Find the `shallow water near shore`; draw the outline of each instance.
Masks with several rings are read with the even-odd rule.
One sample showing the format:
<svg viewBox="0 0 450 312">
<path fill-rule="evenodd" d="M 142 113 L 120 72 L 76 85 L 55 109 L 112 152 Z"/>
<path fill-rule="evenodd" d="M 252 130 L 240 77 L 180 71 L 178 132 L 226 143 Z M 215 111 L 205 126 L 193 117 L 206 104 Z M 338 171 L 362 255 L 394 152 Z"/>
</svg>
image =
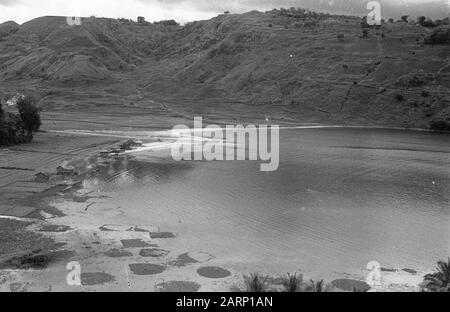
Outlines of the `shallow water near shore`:
<svg viewBox="0 0 450 312">
<path fill-rule="evenodd" d="M 191 162 L 176 162 L 170 159 L 168 152 L 145 150 L 119 160 L 104 170 L 96 178 L 85 181 L 84 187 L 110 194 L 112 201 L 126 212 L 126 218 L 141 224 L 156 225 L 167 231 L 175 232 L 178 238 L 175 243 L 189 251 L 202 251 L 212 255 L 227 267 L 246 273 L 256 271 L 278 274 L 296 271 L 319 277 L 337 276 L 343 273 L 362 274 L 370 261 L 377 261 L 385 268 L 431 270 L 438 259 L 446 259 L 450 253 L 450 135 L 412 131 L 348 129 L 292 129 L 280 131 L 280 166 L 276 172 L 260 172 L 260 162 L 241 161 Z"/>
</svg>

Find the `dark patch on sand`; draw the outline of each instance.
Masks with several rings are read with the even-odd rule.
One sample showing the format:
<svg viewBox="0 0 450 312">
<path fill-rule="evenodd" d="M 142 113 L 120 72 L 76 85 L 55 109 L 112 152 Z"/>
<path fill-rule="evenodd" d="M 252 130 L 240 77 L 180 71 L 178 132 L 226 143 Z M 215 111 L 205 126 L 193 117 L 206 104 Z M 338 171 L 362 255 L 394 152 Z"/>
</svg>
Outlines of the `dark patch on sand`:
<svg viewBox="0 0 450 312">
<path fill-rule="evenodd" d="M 75 256 L 77 254 L 73 251 L 64 250 L 60 251 L 56 251 L 48 252 L 36 251 L 31 253 L 25 254 L 19 256 L 15 256 L 1 263 L 0 264 L 0 269 L 18 269 L 22 270 L 31 269 L 43 269 L 47 268 L 49 264 L 60 261 L 69 259 Z"/>
<path fill-rule="evenodd" d="M 62 233 L 71 230 L 71 227 L 64 225 L 45 225 L 38 231 L 42 232 L 57 233 Z"/>
<path fill-rule="evenodd" d="M 166 268 L 164 267 L 165 266 L 146 263 L 141 263 L 137 264 L 132 264 L 129 266 L 131 271 L 132 272 L 137 275 L 154 275 L 159 274 L 165 271 Z"/>
<path fill-rule="evenodd" d="M 370 290 L 371 288 L 368 284 L 362 281 L 353 280 L 349 279 L 337 279 L 339 280 L 334 280 L 332 283 L 333 286 L 340 290 L 352 292 L 355 291 L 362 292 L 366 292 Z"/>
<path fill-rule="evenodd" d="M 83 286 L 91 286 L 100 285 L 108 283 L 115 281 L 115 277 L 109 274 L 102 272 L 95 272 L 91 273 L 82 273 L 81 276 L 81 282 Z"/>
<path fill-rule="evenodd" d="M 418 272 L 417 271 L 412 269 L 411 269 L 406 268 L 402 269 L 402 271 L 412 274 L 417 274 Z"/>
<path fill-rule="evenodd" d="M 68 244 L 64 242 L 60 242 L 58 243 L 54 243 L 51 247 L 50 249 L 53 250 L 57 250 L 61 248 L 66 246 Z"/>
<path fill-rule="evenodd" d="M 65 250 L 58 251 L 65 243 L 57 243 L 52 239 L 44 236 L 38 233 L 27 231 L 26 228 L 30 223 L 12 220 L 2 219 L 0 222 L 0 269 L 41 269 L 47 267 L 50 263 L 68 259 L 76 254 L 73 252 Z"/>
<path fill-rule="evenodd" d="M 67 193 L 69 194 L 65 194 L 64 197 L 67 200 L 69 200 L 76 203 L 85 203 L 89 201 L 92 197 L 86 196 L 79 196 L 72 193 Z"/>
<path fill-rule="evenodd" d="M 218 267 L 202 267 L 197 270 L 197 272 L 200 276 L 208 278 L 217 279 L 225 278 L 231 276 L 231 272 L 222 268 Z"/>
<path fill-rule="evenodd" d="M 194 282 L 184 281 L 171 281 L 167 282 L 161 283 L 155 286 L 155 289 L 160 292 L 185 292 L 189 293 L 198 292 L 201 286 L 198 284 Z"/>
<path fill-rule="evenodd" d="M 17 283 L 11 283 L 9 286 L 11 292 L 15 293 L 23 293 L 28 291 L 29 283 L 21 283 L 15 282 Z"/>
<path fill-rule="evenodd" d="M 142 249 L 139 254 L 143 257 L 163 257 L 168 255 L 169 253 L 169 251 L 155 248 L 151 249 Z"/>
<path fill-rule="evenodd" d="M 134 256 L 133 255 L 131 252 L 124 250 L 116 249 L 112 249 L 106 252 L 105 251 L 105 255 L 112 258 L 130 257 Z"/>
<path fill-rule="evenodd" d="M 142 229 L 138 227 L 133 227 L 135 228 L 130 228 L 129 231 L 139 232 L 144 233 L 149 233 L 150 231 L 143 229 Z"/>
<path fill-rule="evenodd" d="M 156 245 L 146 242 L 141 239 L 128 239 L 126 240 L 121 240 L 121 242 L 125 249 L 126 248 L 140 248 L 153 247 L 157 247 Z"/>
<path fill-rule="evenodd" d="M 50 238 L 43 236 L 43 235 L 26 230 L 26 227 L 32 223 L 4 219 L 0 219 L 0 259 L 9 254 L 26 253 L 35 250 L 44 250 L 44 249 L 54 245 L 54 241 Z"/>
<path fill-rule="evenodd" d="M 23 171 L 35 171 L 34 169 L 26 168 L 9 167 L 8 167 L 0 167 L 0 169 L 4 170 L 8 170 Z"/>
<path fill-rule="evenodd" d="M 157 233 L 150 233 L 150 237 L 153 239 L 168 239 L 173 238 L 176 236 L 172 233 L 168 232 L 159 232 Z"/>
<path fill-rule="evenodd" d="M 34 194 L 25 198 L 19 200 L 18 203 L 23 206 L 27 206 L 37 208 L 34 212 L 26 216 L 27 218 L 43 219 L 42 214 L 41 216 L 40 211 L 43 211 L 57 217 L 63 217 L 66 215 L 51 205 L 51 200 L 59 195 L 57 194 L 61 192 L 68 187 L 64 185 L 57 185 L 46 190 L 42 192 Z"/>
<path fill-rule="evenodd" d="M 182 267 L 186 266 L 190 264 L 194 264 L 199 263 L 199 261 L 190 257 L 188 253 L 184 253 L 184 254 L 179 255 L 177 259 L 170 262 L 169 264 L 173 266 Z"/>
<path fill-rule="evenodd" d="M 391 268 L 386 268 L 382 267 L 380 270 L 382 271 L 380 272 L 395 272 L 398 270 Z"/>
</svg>

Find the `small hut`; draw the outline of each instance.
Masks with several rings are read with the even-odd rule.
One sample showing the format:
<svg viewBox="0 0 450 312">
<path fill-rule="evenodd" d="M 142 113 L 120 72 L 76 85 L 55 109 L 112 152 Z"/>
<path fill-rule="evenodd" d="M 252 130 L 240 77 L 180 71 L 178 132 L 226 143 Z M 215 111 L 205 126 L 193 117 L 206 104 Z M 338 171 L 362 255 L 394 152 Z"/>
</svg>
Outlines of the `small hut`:
<svg viewBox="0 0 450 312">
<path fill-rule="evenodd" d="M 61 166 L 60 166 L 56 168 L 57 174 L 57 175 L 62 176 L 72 176 L 76 175 L 76 173 L 74 169 L 67 169 Z"/>
<path fill-rule="evenodd" d="M 34 176 L 34 181 L 40 183 L 45 183 L 49 181 L 50 177 L 50 176 L 44 173 L 40 172 Z"/>
</svg>

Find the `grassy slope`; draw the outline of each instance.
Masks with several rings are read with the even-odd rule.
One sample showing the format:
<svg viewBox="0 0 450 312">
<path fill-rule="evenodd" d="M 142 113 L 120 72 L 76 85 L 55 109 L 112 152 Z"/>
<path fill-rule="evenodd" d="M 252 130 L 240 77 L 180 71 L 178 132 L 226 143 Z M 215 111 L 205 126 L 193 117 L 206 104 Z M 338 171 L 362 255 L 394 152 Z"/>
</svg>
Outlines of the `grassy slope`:
<svg viewBox="0 0 450 312">
<path fill-rule="evenodd" d="M 241 15 L 221 15 L 211 20 L 198 22 L 182 27 L 165 27 L 161 25 L 125 25 L 113 20 L 103 19 L 86 19 L 81 28 L 66 26 L 62 18 L 43 18 L 26 23 L 14 34 L 0 42 L 0 79 L 4 80 L 0 89 L 10 92 L 20 89 L 38 91 L 43 98 L 40 104 L 47 112 L 59 111 L 90 114 L 105 113 L 124 116 L 163 115 L 171 117 L 200 115 L 215 120 L 261 121 L 270 118 L 281 122 L 308 123 L 333 123 L 427 128 L 432 119 L 450 119 L 450 62 L 448 56 L 448 45 L 435 46 L 423 45 L 423 39 L 431 30 L 416 26 L 400 24 L 386 24 L 380 29 L 371 29 L 368 38 L 361 38 L 362 31 L 357 18 L 332 17 L 320 21 L 317 26 L 305 27 L 302 18 L 280 16 L 276 13 L 249 12 Z M 418 85 L 411 82 L 415 75 L 422 82 Z M 404 101 L 395 100 L 397 94 L 403 95 Z M 421 95 L 426 89 L 430 96 Z M 338 39 L 337 34 L 343 34 L 344 38 Z"/>
</svg>

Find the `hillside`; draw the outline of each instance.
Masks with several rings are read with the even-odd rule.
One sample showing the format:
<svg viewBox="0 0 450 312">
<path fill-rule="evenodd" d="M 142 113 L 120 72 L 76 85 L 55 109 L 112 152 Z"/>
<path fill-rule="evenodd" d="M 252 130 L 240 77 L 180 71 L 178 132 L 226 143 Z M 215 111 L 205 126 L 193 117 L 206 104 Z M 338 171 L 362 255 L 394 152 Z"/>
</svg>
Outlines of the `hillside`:
<svg viewBox="0 0 450 312">
<path fill-rule="evenodd" d="M 428 128 L 433 120 L 450 120 L 450 56 L 448 44 L 428 45 L 424 41 L 434 29 L 400 23 L 387 23 L 379 28 L 369 28 L 367 37 L 363 36 L 360 18 L 301 12 L 274 11 L 263 13 L 254 11 L 243 14 L 221 15 L 210 20 L 190 23 L 185 26 L 146 23 L 141 24 L 109 19 L 83 18 L 81 26 L 68 26 L 63 17 L 42 17 L 19 26 L 12 23 L 0 24 L 0 91 L 8 95 L 17 91 L 38 93 L 42 98 L 40 105 L 48 114 L 58 112 L 95 115 L 105 113 L 130 118 L 146 116 L 185 117 L 202 116 L 213 121 L 263 121 L 268 118 L 281 123 L 317 123 Z"/>
</svg>

